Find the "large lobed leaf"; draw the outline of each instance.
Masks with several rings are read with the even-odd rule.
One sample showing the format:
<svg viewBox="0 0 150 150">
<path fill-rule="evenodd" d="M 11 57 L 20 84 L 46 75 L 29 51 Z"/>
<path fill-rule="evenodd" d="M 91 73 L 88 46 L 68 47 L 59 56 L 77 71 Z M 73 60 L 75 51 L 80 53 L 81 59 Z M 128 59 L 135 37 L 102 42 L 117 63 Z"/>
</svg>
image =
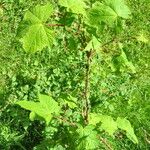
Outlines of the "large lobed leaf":
<svg viewBox="0 0 150 150">
<path fill-rule="evenodd" d="M 106 5 L 107 5 L 115 11 L 118 16 L 124 18 L 124 19 L 128 19 L 130 17 L 131 13 L 131 12 L 128 6 L 126 5 L 124 0 L 105 0 Z"/>
<path fill-rule="evenodd" d="M 40 94 L 39 96 L 39 100 L 40 102 L 27 101 L 25 100 L 17 102 L 16 104 L 20 105 L 21 107 L 32 112 L 30 114 L 30 119 L 33 121 L 35 119 L 36 115 L 43 118 L 43 120 L 44 118 L 47 124 L 50 122 L 53 113 L 57 114 L 56 115 L 60 113 L 60 107 L 59 107 L 57 102 L 52 99 L 52 97 L 45 95 Z"/>
<path fill-rule="evenodd" d="M 77 150 L 85 149 L 86 150 L 98 149 L 98 148 L 100 144 L 100 142 L 98 138 L 97 137 L 97 133 L 94 129 L 94 126 L 90 125 L 89 125 L 85 127 L 82 127 L 82 126 L 77 129 L 78 135 L 79 133 L 80 140 L 78 145 Z"/>
<path fill-rule="evenodd" d="M 130 123 L 127 119 L 118 117 L 116 121 L 114 121 L 112 117 L 107 115 L 98 114 L 94 113 L 90 113 L 90 117 L 89 124 L 93 125 L 97 125 L 97 124 L 101 123 L 101 126 L 100 127 L 110 135 L 113 136 L 113 135 L 117 129 L 121 129 L 126 131 L 126 135 L 129 139 L 135 143 L 138 143 L 138 140 Z"/>
<path fill-rule="evenodd" d="M 111 116 L 104 115 L 100 114 L 90 113 L 90 119 L 89 123 L 95 125 L 96 125 L 96 124 L 101 122 L 102 124 L 101 123 L 101 128 L 106 131 L 106 132 L 112 136 L 113 136 L 114 132 L 118 129 L 117 127 L 117 123 L 115 122 Z"/>
<path fill-rule="evenodd" d="M 126 134 L 129 139 L 135 143 L 138 143 L 138 140 L 131 125 L 129 121 L 127 119 L 118 117 L 116 123 L 117 121 L 118 128 L 119 128 L 126 131 Z"/>
<path fill-rule="evenodd" d="M 88 20 L 89 24 L 94 25 L 98 25 L 102 22 L 103 22 L 110 25 L 114 23 L 113 22 L 117 19 L 117 15 L 113 9 L 112 9 L 108 6 L 99 2 L 98 2 L 94 3 L 94 4 L 91 10 L 89 11 L 88 16 Z"/>
<path fill-rule="evenodd" d="M 47 4 L 43 6 L 38 5 L 31 11 L 27 11 L 25 14 L 23 22 L 28 22 L 26 28 L 25 33 L 23 33 L 21 41 L 23 44 L 23 48 L 24 48 L 26 52 L 33 52 L 40 51 L 44 48 L 46 47 L 50 47 L 52 45 L 53 41 L 53 36 L 52 31 L 45 26 L 45 22 L 47 21 L 49 17 L 52 13 L 53 12 L 53 8 L 51 4 L 47 3 Z"/>
<path fill-rule="evenodd" d="M 125 18 L 123 19 L 127 19 L 129 18 L 131 13 L 128 7 L 125 3 L 124 0 L 107 0 L 103 3 L 99 2 L 95 2 L 92 7 L 89 11 L 88 14 L 88 18 L 87 23 L 93 26 L 97 26 L 103 22 L 109 25 L 113 25 L 115 21 L 116 22 L 118 18 L 118 17 Z"/>
<path fill-rule="evenodd" d="M 86 5 L 83 0 L 59 0 L 59 4 L 62 6 L 66 7 L 72 11 L 73 13 L 85 15 L 87 13 L 85 11 Z"/>
</svg>

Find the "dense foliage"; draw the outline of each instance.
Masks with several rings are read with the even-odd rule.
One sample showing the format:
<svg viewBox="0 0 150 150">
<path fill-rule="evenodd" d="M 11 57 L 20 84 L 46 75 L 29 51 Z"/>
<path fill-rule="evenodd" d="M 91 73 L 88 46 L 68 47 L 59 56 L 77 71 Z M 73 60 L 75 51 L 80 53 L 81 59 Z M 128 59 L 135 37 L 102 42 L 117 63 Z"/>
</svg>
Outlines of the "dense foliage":
<svg viewBox="0 0 150 150">
<path fill-rule="evenodd" d="M 150 149 L 150 120 L 149 116 L 150 108 L 150 70 L 149 35 L 150 25 L 148 19 L 150 15 L 149 8 L 149 2 L 146 0 L 87 0 L 38 0 L 34 1 L 26 0 L 1 0 L 0 5 L 0 62 L 1 60 L 0 71 L 0 149 L 9 150 L 66 150 L 95 150 L 100 149 L 118 150 L 122 149 L 126 150 L 131 149 L 141 150 Z"/>
</svg>

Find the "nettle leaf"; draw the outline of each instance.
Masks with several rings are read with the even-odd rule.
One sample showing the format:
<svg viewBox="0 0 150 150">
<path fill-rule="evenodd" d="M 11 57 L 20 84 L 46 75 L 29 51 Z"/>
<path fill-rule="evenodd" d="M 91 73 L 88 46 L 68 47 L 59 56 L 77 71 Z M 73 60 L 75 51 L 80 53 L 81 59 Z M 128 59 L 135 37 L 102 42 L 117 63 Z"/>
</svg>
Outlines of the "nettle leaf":
<svg viewBox="0 0 150 150">
<path fill-rule="evenodd" d="M 87 23 L 88 23 L 93 26 L 96 26 L 101 24 L 101 22 L 103 22 L 109 25 L 112 25 L 117 18 L 117 14 L 116 13 L 113 9 L 106 5 L 99 2 L 95 2 L 97 3 L 94 3 L 92 8 L 93 9 L 89 10 L 88 15 L 88 19 Z"/>
<path fill-rule="evenodd" d="M 47 3 L 49 4 L 47 4 L 43 6 L 38 5 L 31 11 L 27 11 L 25 14 L 23 22 L 27 23 L 26 24 L 26 30 L 25 28 L 26 33 L 22 35 L 22 39 L 20 40 L 23 44 L 23 48 L 24 48 L 26 52 L 33 52 L 40 51 L 44 48 L 46 47 L 50 47 L 52 45 L 53 41 L 53 36 L 52 31 L 45 26 L 45 22 L 47 21 L 49 17 L 52 13 L 53 12 L 53 8 L 51 4 Z"/>
<path fill-rule="evenodd" d="M 129 121 L 127 119 L 118 117 L 116 123 L 117 121 L 117 124 L 118 128 L 119 128 L 126 131 L 126 134 L 128 138 L 136 144 L 138 143 L 138 140 L 134 132 L 134 130 L 131 125 Z"/>
<path fill-rule="evenodd" d="M 62 6 L 66 7 L 72 11 L 72 12 L 77 14 L 81 14 L 85 16 L 86 14 L 85 10 L 86 6 L 86 5 L 83 0 L 59 0 L 59 4 Z"/>
<path fill-rule="evenodd" d="M 75 102 L 67 100 L 65 100 L 65 103 L 68 104 L 69 107 L 73 109 L 77 107 L 77 104 Z"/>
<path fill-rule="evenodd" d="M 45 120 L 48 125 L 51 119 L 52 119 L 52 115 L 55 113 L 57 116 L 60 112 L 60 107 L 59 107 L 57 102 L 52 99 L 52 97 L 46 95 L 42 95 L 40 94 L 39 96 L 39 100 L 40 102 L 27 101 L 25 100 L 17 102 L 16 104 L 20 105 L 21 107 L 27 110 L 31 111 L 30 116 L 31 121 L 35 120 L 37 115 L 40 117 L 41 117 Z"/>
<path fill-rule="evenodd" d="M 109 8 L 111 8 L 115 11 L 118 16 L 123 18 L 126 19 L 130 18 L 131 12 L 128 6 L 126 5 L 124 0 L 105 0 L 105 4 L 109 6 L 111 7 Z"/>
</svg>

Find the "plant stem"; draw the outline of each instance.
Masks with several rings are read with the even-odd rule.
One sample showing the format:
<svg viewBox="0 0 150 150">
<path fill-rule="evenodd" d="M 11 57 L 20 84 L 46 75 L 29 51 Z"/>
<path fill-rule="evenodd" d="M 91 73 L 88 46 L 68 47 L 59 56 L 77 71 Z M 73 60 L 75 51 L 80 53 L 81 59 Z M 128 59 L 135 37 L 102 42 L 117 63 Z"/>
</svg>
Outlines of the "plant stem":
<svg viewBox="0 0 150 150">
<path fill-rule="evenodd" d="M 91 58 L 92 50 L 86 52 L 86 56 L 87 60 L 86 59 L 87 63 L 86 66 L 85 81 L 85 89 L 84 93 L 85 103 L 83 109 L 84 107 L 83 111 L 84 119 L 85 124 L 88 124 L 89 117 L 90 103 L 89 99 L 90 93 L 90 68 Z"/>
<path fill-rule="evenodd" d="M 62 26 L 62 27 L 66 25 L 62 24 L 47 24 L 47 26 L 52 27 L 57 27 Z"/>
<path fill-rule="evenodd" d="M 106 146 L 108 150 L 113 150 L 112 145 L 111 147 L 110 143 L 107 143 L 109 142 L 105 139 L 99 136 L 98 137 L 102 143 Z"/>
</svg>

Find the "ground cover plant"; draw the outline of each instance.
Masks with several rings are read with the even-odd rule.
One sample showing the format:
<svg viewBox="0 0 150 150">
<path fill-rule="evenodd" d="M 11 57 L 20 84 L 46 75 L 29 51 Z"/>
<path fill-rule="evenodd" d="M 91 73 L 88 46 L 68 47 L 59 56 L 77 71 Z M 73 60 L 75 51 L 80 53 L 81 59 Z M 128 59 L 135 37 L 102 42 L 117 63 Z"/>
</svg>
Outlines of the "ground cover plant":
<svg viewBox="0 0 150 150">
<path fill-rule="evenodd" d="M 150 72 L 149 33 L 150 27 L 149 18 L 150 14 L 149 10 L 150 6 L 147 0 L 88 0 L 26 0 L 0 0 L 0 7 L 0 75 L 0 149 L 17 150 L 15 149 L 24 150 L 92 150 L 99 149 L 118 150 L 122 149 L 127 150 L 146 150 L 150 149 L 150 120 L 149 116 L 150 106 Z"/>
</svg>

